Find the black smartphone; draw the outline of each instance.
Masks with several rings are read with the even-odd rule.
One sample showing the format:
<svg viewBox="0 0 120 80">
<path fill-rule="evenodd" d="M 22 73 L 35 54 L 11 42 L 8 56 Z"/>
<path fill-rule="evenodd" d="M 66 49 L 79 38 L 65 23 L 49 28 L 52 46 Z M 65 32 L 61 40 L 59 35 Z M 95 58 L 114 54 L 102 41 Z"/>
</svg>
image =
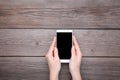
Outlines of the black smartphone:
<svg viewBox="0 0 120 80">
<path fill-rule="evenodd" d="M 57 35 L 57 43 L 58 53 L 60 60 L 61 63 L 69 63 L 70 57 L 71 59 L 71 55 L 72 41 L 72 30 L 58 30 L 56 31 Z"/>
</svg>

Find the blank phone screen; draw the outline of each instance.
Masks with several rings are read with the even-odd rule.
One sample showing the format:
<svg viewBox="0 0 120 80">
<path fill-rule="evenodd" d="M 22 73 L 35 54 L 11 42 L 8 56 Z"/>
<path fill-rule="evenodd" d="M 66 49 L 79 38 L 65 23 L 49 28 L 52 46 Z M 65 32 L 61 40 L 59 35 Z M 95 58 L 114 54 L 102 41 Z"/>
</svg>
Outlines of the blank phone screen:
<svg viewBox="0 0 120 80">
<path fill-rule="evenodd" d="M 71 58 L 71 54 L 72 40 L 72 32 L 57 32 L 57 45 L 59 57 L 61 59 L 70 59 Z"/>
</svg>

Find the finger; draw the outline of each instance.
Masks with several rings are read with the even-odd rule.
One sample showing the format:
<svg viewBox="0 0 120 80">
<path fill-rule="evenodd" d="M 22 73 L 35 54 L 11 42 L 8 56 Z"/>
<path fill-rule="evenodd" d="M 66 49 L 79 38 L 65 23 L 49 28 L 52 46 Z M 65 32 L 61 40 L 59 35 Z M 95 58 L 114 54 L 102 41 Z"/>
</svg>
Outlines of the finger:
<svg viewBox="0 0 120 80">
<path fill-rule="evenodd" d="M 74 35 L 73 37 L 73 44 L 77 53 L 80 53 L 80 49 L 76 38 L 75 37 Z"/>
<path fill-rule="evenodd" d="M 47 53 L 45 56 L 47 60 L 54 58 L 52 56 L 52 55 Z"/>
<path fill-rule="evenodd" d="M 73 43 L 75 47 L 75 48 L 79 48 L 78 42 L 77 41 L 74 35 L 73 38 Z"/>
<path fill-rule="evenodd" d="M 74 35 L 73 37 L 73 43 L 75 47 L 76 55 L 78 55 L 78 57 L 81 57 L 82 55 L 79 45 L 76 38 L 75 37 Z"/>
<path fill-rule="evenodd" d="M 57 59 L 59 59 L 58 52 L 58 50 L 55 46 L 54 51 L 54 57 Z"/>
<path fill-rule="evenodd" d="M 49 53 L 52 53 L 56 44 L 56 37 L 54 37 L 51 45 L 49 49 Z"/>
<path fill-rule="evenodd" d="M 71 58 L 75 57 L 75 50 L 74 45 L 71 50 Z"/>
</svg>

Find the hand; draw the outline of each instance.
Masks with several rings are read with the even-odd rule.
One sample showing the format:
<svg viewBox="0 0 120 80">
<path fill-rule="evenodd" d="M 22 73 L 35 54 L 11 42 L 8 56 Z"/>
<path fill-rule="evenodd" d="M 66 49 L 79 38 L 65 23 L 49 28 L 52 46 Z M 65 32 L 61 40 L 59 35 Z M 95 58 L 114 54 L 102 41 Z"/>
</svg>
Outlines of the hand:
<svg viewBox="0 0 120 80">
<path fill-rule="evenodd" d="M 58 80 L 58 76 L 61 68 L 61 64 L 58 56 L 58 51 L 56 47 L 55 48 L 56 42 L 56 38 L 55 36 L 51 45 L 47 54 L 46 53 L 46 58 L 48 62 L 49 69 L 50 75 L 50 80 Z"/>
<path fill-rule="evenodd" d="M 73 37 L 73 45 L 71 51 L 72 56 L 71 57 L 69 65 L 70 72 L 72 76 L 73 80 L 82 80 L 80 74 L 80 66 L 82 57 L 82 53 L 81 52 L 77 41 L 74 35 Z"/>
</svg>

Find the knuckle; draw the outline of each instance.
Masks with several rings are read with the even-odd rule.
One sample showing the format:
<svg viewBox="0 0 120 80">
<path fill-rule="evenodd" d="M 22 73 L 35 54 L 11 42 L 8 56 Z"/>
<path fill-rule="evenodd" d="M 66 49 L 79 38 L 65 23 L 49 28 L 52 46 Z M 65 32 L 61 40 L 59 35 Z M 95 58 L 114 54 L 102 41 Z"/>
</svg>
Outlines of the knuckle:
<svg viewBox="0 0 120 80">
<path fill-rule="evenodd" d="M 48 54 L 46 54 L 45 57 L 48 58 Z"/>
</svg>

